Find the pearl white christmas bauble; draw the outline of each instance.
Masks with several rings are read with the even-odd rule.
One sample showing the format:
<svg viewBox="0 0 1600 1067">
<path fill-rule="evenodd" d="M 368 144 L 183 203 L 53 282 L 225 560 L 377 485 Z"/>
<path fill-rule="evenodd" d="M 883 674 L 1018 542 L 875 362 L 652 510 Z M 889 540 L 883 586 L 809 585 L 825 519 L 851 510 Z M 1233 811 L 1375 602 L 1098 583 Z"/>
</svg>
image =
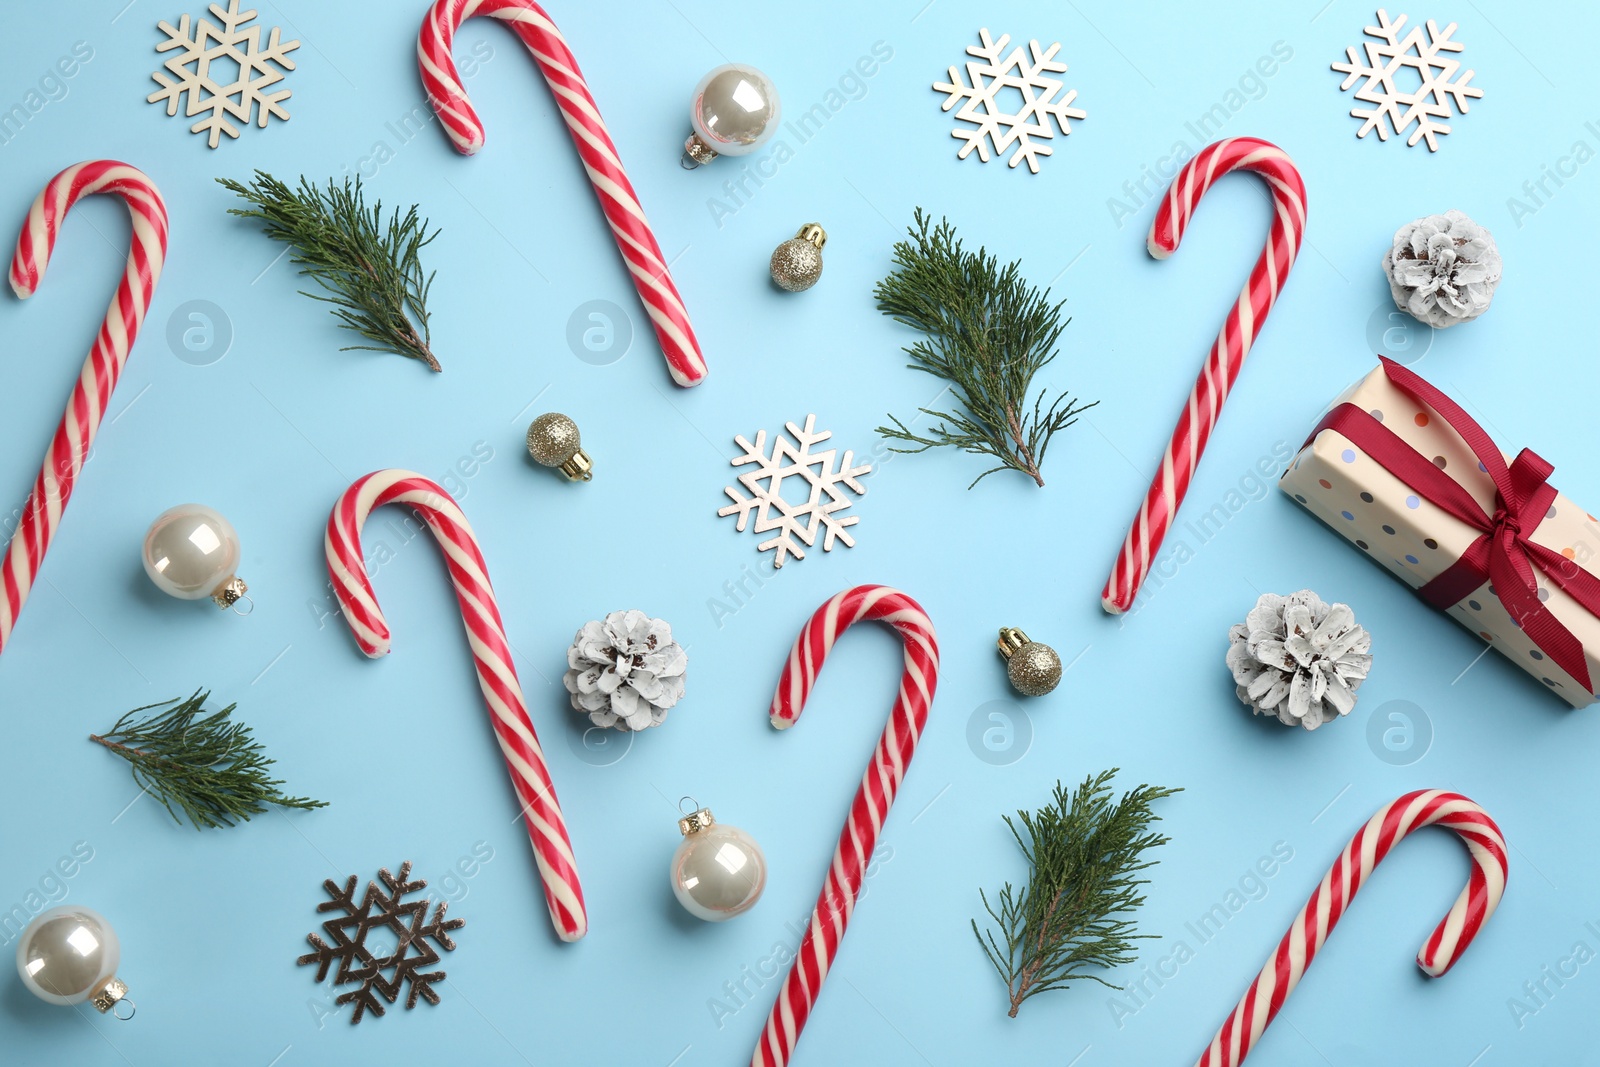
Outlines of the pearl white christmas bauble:
<svg viewBox="0 0 1600 1067">
<path fill-rule="evenodd" d="M 709 71 L 695 87 L 691 100 L 691 119 L 695 136 L 685 148 L 695 162 L 703 163 L 717 155 L 740 156 L 754 152 L 768 141 L 777 131 L 781 115 L 781 105 L 776 87 L 762 71 L 746 64 L 727 64 Z"/>
<path fill-rule="evenodd" d="M 720 922 L 741 914 L 755 905 L 764 890 L 766 878 L 765 858 L 759 846 L 751 836 L 737 827 L 714 823 L 709 810 L 702 809 L 679 821 L 684 837 L 672 859 L 670 874 L 674 894 L 687 911 L 705 921 Z"/>
<path fill-rule="evenodd" d="M 16 955 L 17 967 L 25 986 L 38 997 L 53 1004 L 74 1005 L 95 997 L 95 1006 L 105 1012 L 121 999 L 127 988 L 115 977 L 121 954 L 117 936 L 107 920 L 93 909 L 74 905 L 54 908 L 37 915 L 21 934 Z"/>
<path fill-rule="evenodd" d="M 196 504 L 184 504 L 166 511 L 156 519 L 147 532 L 143 549 L 144 568 L 151 579 L 163 592 L 180 599 L 197 600 L 217 596 L 236 574 L 241 554 L 238 536 L 228 520 L 211 508 Z"/>
</svg>

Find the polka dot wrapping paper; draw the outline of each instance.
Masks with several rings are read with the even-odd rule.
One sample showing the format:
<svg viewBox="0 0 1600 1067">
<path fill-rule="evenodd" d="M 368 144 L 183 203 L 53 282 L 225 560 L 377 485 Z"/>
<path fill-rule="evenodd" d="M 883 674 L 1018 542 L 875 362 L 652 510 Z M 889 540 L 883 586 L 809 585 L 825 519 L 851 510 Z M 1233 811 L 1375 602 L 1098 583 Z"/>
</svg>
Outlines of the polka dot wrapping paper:
<svg viewBox="0 0 1600 1067">
<path fill-rule="evenodd" d="M 1278 483 L 1285 493 L 1415 590 L 1450 568 L 1482 534 L 1480 530 L 1424 498 L 1338 430 L 1326 428 L 1298 454 Z M 1335 399 L 1329 410 L 1347 402 L 1369 414 L 1460 485 L 1492 516 L 1497 507 L 1494 483 L 1468 445 L 1437 411 L 1405 394 L 1379 367 Z M 1487 582 L 1448 609 L 1449 614 L 1574 707 L 1591 705 L 1597 696 L 1558 665 L 1521 629 Z M 1559 493 L 1528 538 L 1586 569 L 1595 570 L 1600 552 L 1600 521 Z M 1600 679 L 1600 620 L 1535 568 L 1539 601 L 1580 640 L 1591 679 Z"/>
</svg>

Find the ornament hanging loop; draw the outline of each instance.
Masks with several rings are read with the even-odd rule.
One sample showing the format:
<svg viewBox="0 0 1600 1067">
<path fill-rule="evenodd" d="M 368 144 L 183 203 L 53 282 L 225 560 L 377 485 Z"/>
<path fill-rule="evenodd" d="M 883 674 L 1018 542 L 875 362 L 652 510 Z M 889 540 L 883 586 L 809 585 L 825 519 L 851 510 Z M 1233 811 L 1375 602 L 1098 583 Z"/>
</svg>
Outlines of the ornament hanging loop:
<svg viewBox="0 0 1600 1067">
<path fill-rule="evenodd" d="M 90 1003 L 102 1014 L 109 1013 L 125 1021 L 133 1016 L 134 1004 L 127 998 L 128 986 L 117 977 L 113 976 L 104 982 L 99 991 L 90 998 Z M 117 1009 L 124 1003 L 129 1005 L 129 1014 L 124 1018 Z"/>
<path fill-rule="evenodd" d="M 246 595 L 240 597 L 232 604 L 230 609 L 237 615 L 244 617 L 249 615 L 253 612 L 254 606 L 253 599 Z M 241 611 L 241 604 L 243 607 Z"/>
<path fill-rule="evenodd" d="M 682 168 L 686 170 L 693 170 L 710 163 L 717 157 L 717 153 L 695 133 L 687 139 L 679 161 Z"/>
<path fill-rule="evenodd" d="M 710 809 L 700 807 L 697 801 L 691 796 L 680 797 L 678 808 L 682 817 L 678 821 L 679 832 L 686 837 L 706 830 L 716 822 Z"/>
<path fill-rule="evenodd" d="M 120 1021 L 128 1021 L 132 1019 L 136 1012 L 136 1005 L 131 999 L 123 998 L 118 1000 L 112 1008 L 110 1012 L 113 1016 Z M 127 1009 L 127 1013 L 123 1014 L 121 1010 L 125 1005 Z"/>
<path fill-rule="evenodd" d="M 997 645 L 999 651 L 1003 658 L 1009 661 L 1016 651 L 1030 643 L 1028 636 L 1021 630 L 1011 627 L 1000 628 Z"/>
<path fill-rule="evenodd" d="M 248 615 L 253 608 L 253 603 L 247 595 L 248 587 L 244 581 L 236 576 L 231 576 L 211 594 L 211 599 L 219 608 L 235 610 L 237 614 Z M 251 602 L 251 608 L 240 613 L 235 606 L 242 601 Z"/>
<path fill-rule="evenodd" d="M 706 830 L 715 824 L 716 820 L 709 809 L 701 808 L 685 815 L 677 821 L 680 833 L 686 837 Z"/>
</svg>

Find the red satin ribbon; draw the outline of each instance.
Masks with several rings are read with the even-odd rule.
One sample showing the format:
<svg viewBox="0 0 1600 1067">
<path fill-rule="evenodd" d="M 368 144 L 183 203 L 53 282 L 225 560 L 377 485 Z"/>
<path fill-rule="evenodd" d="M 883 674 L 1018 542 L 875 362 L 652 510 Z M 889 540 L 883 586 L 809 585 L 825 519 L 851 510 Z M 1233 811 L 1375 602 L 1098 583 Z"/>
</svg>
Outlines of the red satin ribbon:
<svg viewBox="0 0 1600 1067">
<path fill-rule="evenodd" d="M 1401 365 L 1380 356 L 1382 368 L 1392 384 L 1411 399 L 1429 407 L 1450 425 L 1476 456 L 1496 487 L 1496 506 L 1491 516 L 1465 488 L 1368 413 L 1348 402 L 1337 406 L 1313 429 L 1302 449 L 1326 428 L 1338 431 L 1421 496 L 1482 533 L 1453 565 L 1417 591 L 1427 602 L 1443 610 L 1456 604 L 1487 581 L 1512 618 L 1556 665 L 1593 693 L 1582 642 L 1539 601 L 1535 567 L 1589 611 L 1600 617 L 1600 579 L 1559 553 L 1529 539 L 1546 516 L 1558 491 L 1547 482 L 1554 467 L 1530 449 L 1523 449 L 1509 467 L 1488 434 L 1450 398 Z"/>
</svg>

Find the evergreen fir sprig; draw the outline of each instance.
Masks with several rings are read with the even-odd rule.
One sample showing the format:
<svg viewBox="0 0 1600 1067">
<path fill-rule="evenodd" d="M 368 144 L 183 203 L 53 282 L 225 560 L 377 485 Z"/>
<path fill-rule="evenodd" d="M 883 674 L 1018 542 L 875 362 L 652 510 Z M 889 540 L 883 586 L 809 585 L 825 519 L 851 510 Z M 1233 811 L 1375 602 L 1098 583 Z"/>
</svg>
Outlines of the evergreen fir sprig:
<svg viewBox="0 0 1600 1067">
<path fill-rule="evenodd" d="M 268 775 L 274 760 L 267 758 L 247 725 L 228 719 L 236 704 L 206 716 L 202 708 L 210 693 L 198 691 L 186 701 L 171 700 L 132 710 L 103 735 L 93 734 L 88 738 L 128 761 L 137 784 L 161 802 L 178 823 L 181 811 L 197 827 L 221 827 L 266 811 L 268 803 L 286 808 L 311 809 L 325 806 L 325 802 L 284 795 L 278 787 L 285 783 Z M 139 721 L 140 714 L 164 708 L 168 708 Z"/>
<path fill-rule="evenodd" d="M 434 275 L 421 267 L 420 253 L 440 232 L 428 232 L 428 220 L 420 218 L 416 204 L 403 214 L 397 209 L 385 224 L 380 201 L 367 209 L 359 176 L 319 190 L 302 177 L 296 190 L 262 170 L 249 185 L 226 178 L 216 181 L 256 207 L 228 210 L 231 215 L 262 220 L 266 235 L 296 248 L 292 261 L 319 284 L 327 295 L 301 290 L 303 294 L 335 305 L 334 313 L 344 326 L 374 343 L 346 346 L 340 350 L 389 351 L 421 361 L 436 372 L 442 369 L 430 349 L 429 315 L 425 303 Z"/>
<path fill-rule="evenodd" d="M 983 904 L 1001 933 L 980 932 L 975 919 L 971 929 L 1009 990 L 1009 1016 L 1015 1018 L 1024 999 L 1084 979 L 1119 988 L 1085 969 L 1090 966 L 1105 968 L 1134 961 L 1132 941 L 1152 936 L 1138 934 L 1131 919 L 1120 917 L 1145 903 L 1138 888 L 1148 882 L 1133 876 L 1156 863 L 1140 859 L 1145 850 L 1167 843 L 1168 837 L 1150 832 L 1153 802 L 1181 791 L 1142 785 L 1113 802 L 1110 784 L 1116 768 L 1089 778 L 1070 795 L 1058 780 L 1052 804 L 1032 814 L 1018 810 L 1021 829 L 1009 816 L 1004 819 L 1031 866 L 1029 882 L 1019 890 L 1006 883 L 994 905 L 980 889 Z"/>
<path fill-rule="evenodd" d="M 940 422 L 925 435 L 913 431 L 891 413 L 892 426 L 877 428 L 885 439 L 915 446 L 891 449 L 908 454 L 948 445 L 999 461 L 974 479 L 969 489 L 989 474 L 1008 469 L 1021 471 L 1043 487 L 1041 469 L 1051 438 L 1098 401 L 1080 405 L 1064 391 L 1047 407 L 1043 388 L 1029 403 L 1033 376 L 1057 357 L 1057 341 L 1068 320 L 1061 317 L 1065 300 L 1051 303 L 1048 289 L 1041 291 L 1024 281 L 1018 260 L 1001 269 L 997 258 L 984 250 L 966 252 L 947 219 L 930 229 L 932 219 L 918 208 L 908 237 L 894 245 L 894 270 L 874 288 L 879 310 L 927 336 L 905 351 L 914 361 L 909 365 L 948 382 L 961 407 L 954 411 L 918 409 Z"/>
</svg>

